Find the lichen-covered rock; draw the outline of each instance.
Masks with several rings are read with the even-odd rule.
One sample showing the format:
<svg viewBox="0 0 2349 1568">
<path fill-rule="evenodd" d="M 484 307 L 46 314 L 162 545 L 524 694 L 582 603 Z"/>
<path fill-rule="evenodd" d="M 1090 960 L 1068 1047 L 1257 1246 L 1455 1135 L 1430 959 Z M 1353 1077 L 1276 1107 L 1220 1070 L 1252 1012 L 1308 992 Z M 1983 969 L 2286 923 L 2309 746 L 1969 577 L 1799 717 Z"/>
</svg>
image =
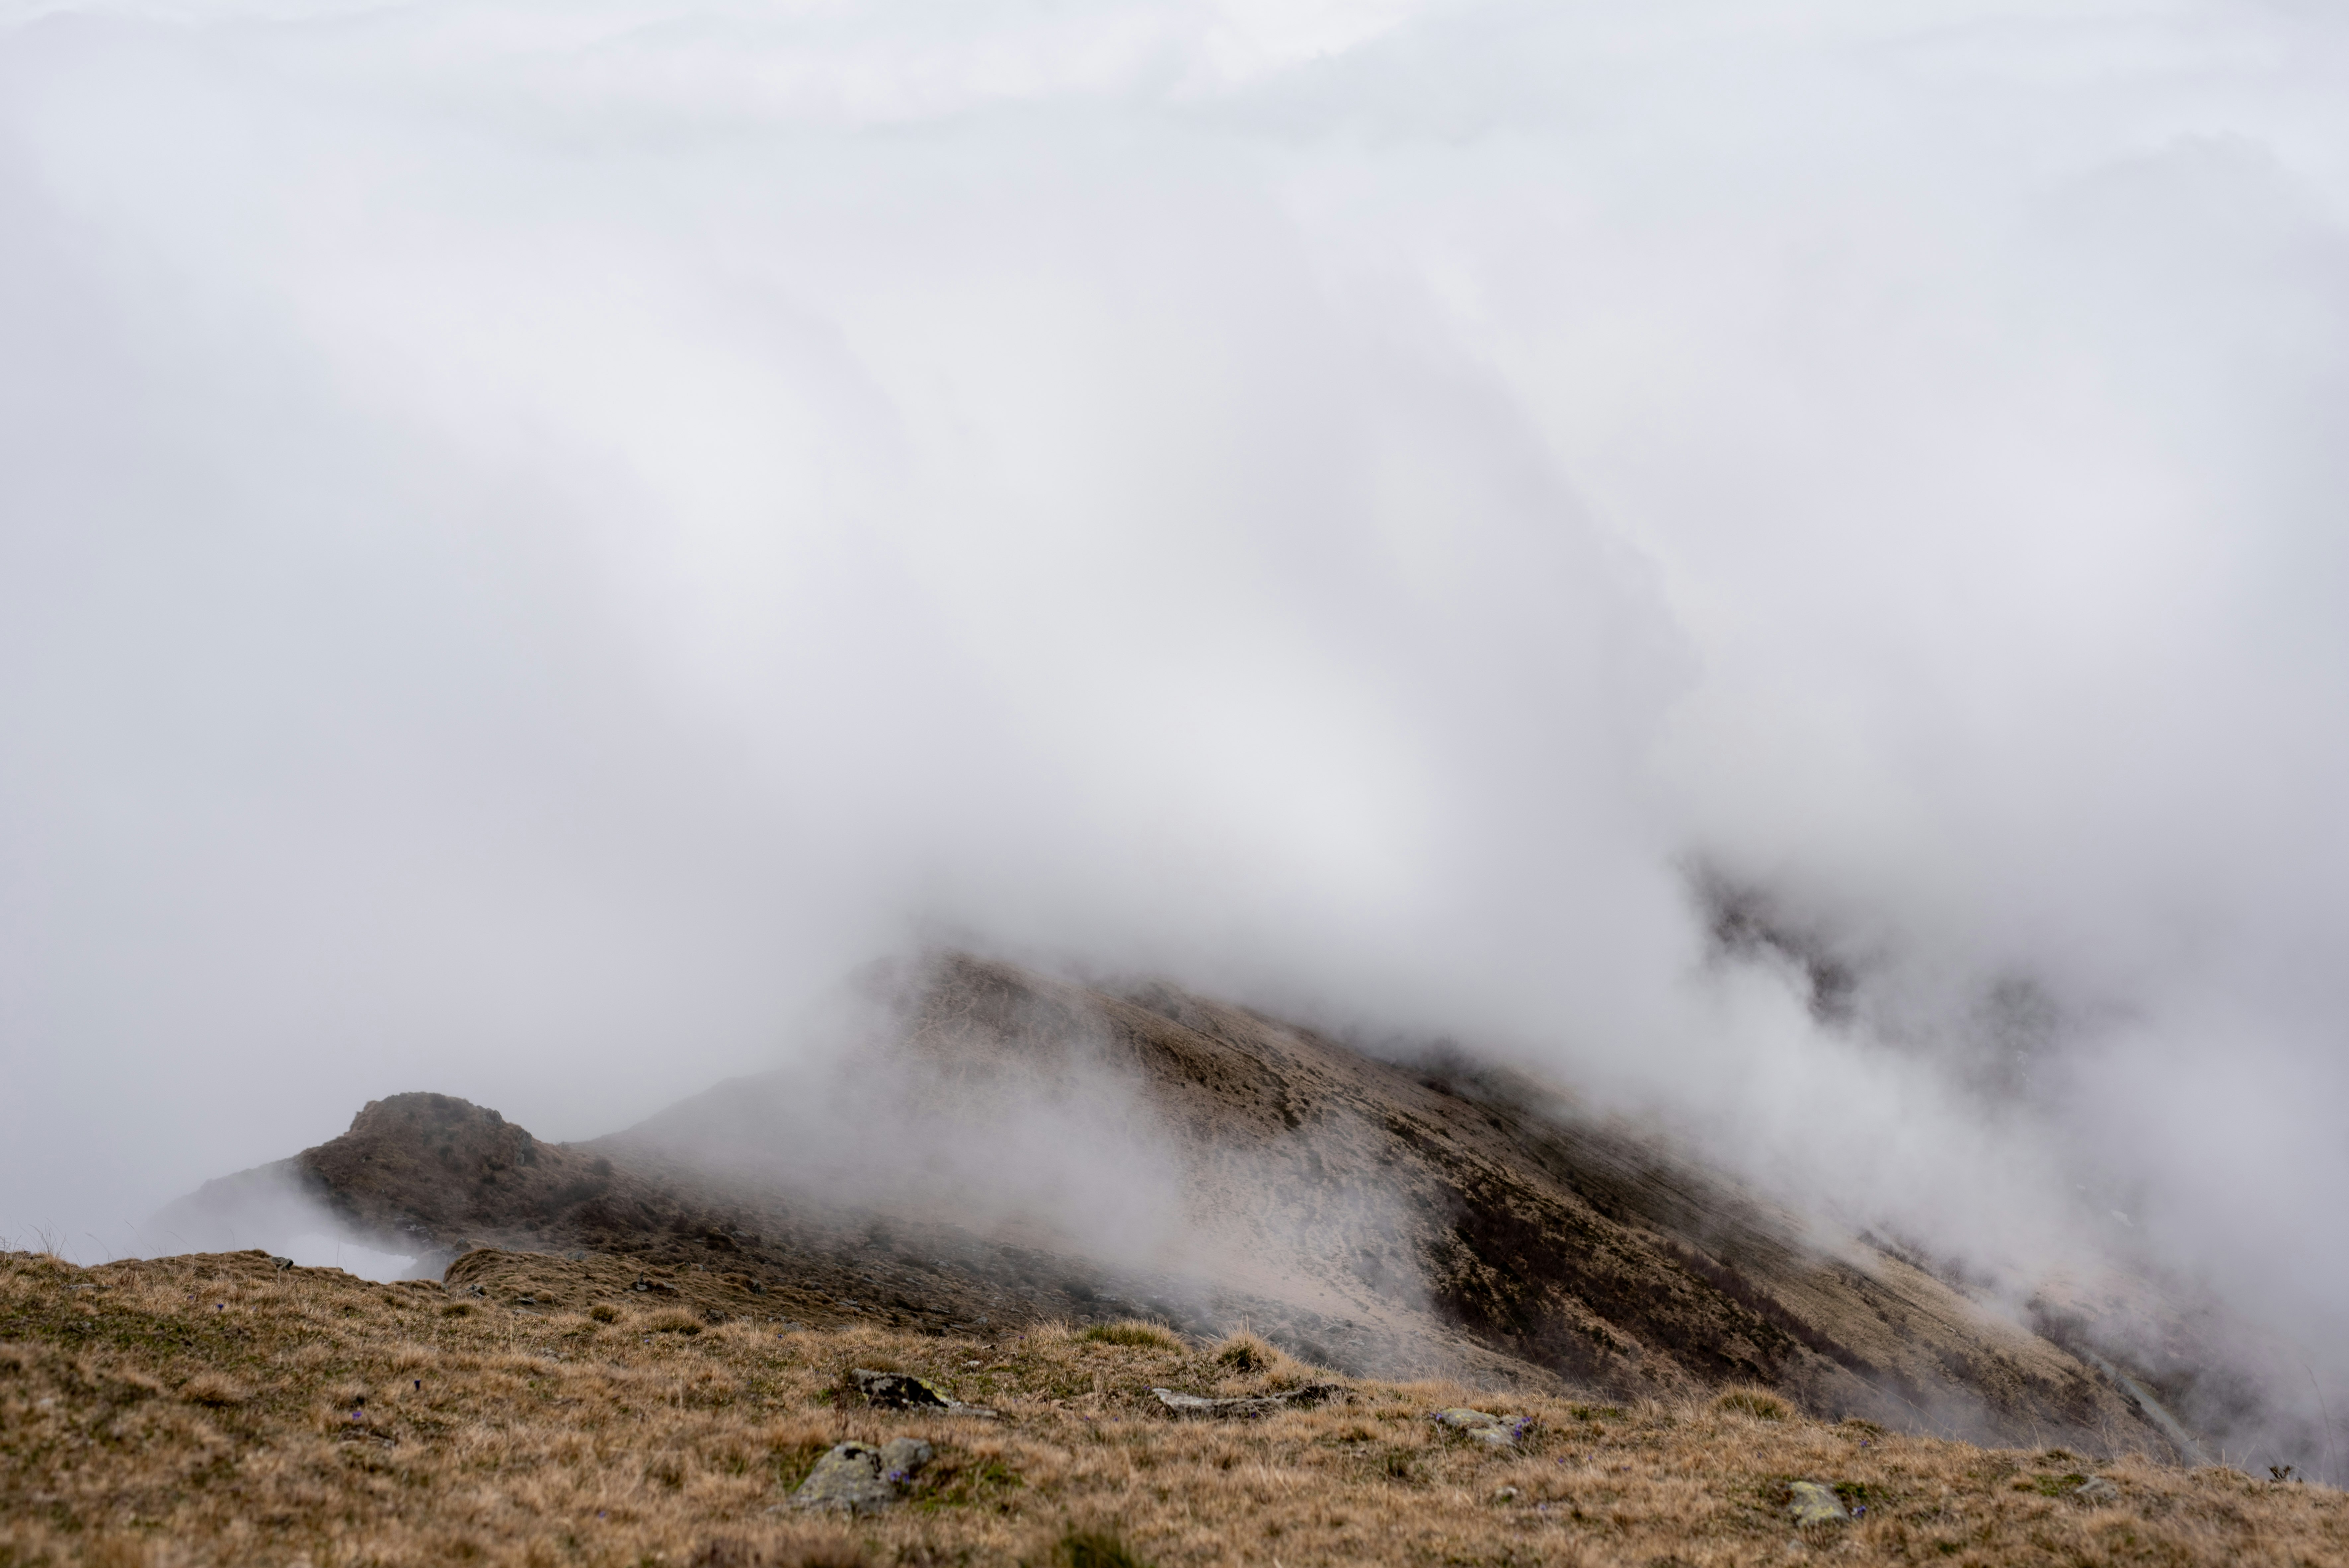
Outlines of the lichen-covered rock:
<svg viewBox="0 0 2349 1568">
<path fill-rule="evenodd" d="M 957 1415 L 990 1418 L 998 1414 L 993 1409 L 957 1403 L 935 1383 L 915 1376 L 855 1367 L 849 1375 L 852 1380 L 872 1407 L 894 1409 L 929 1409 Z"/>
<path fill-rule="evenodd" d="M 1790 1511 L 1797 1525 L 1819 1524 L 1845 1521 L 1850 1517 L 1832 1488 L 1821 1483 L 1806 1480 L 1790 1482 Z"/>
<path fill-rule="evenodd" d="M 1346 1397 L 1347 1390 L 1339 1384 L 1318 1384 L 1263 1396 L 1216 1398 L 1181 1393 L 1168 1388 L 1154 1387 L 1150 1391 L 1165 1409 L 1175 1416 L 1206 1418 L 1253 1418 L 1292 1408 L 1308 1407 Z"/>
<path fill-rule="evenodd" d="M 895 1501 L 916 1473 L 934 1457 L 931 1445 L 919 1439 L 900 1437 L 879 1448 L 855 1441 L 839 1443 L 820 1459 L 792 1496 L 792 1507 L 807 1510 L 828 1510 L 857 1514 L 875 1512 Z"/>
<path fill-rule="evenodd" d="M 857 1368 L 851 1371 L 852 1379 L 872 1406 L 891 1408 L 924 1408 L 944 1409 L 956 1403 L 945 1392 L 926 1379 L 909 1375 Z"/>
<path fill-rule="evenodd" d="M 2074 1490 L 2073 1495 L 2081 1501 L 2098 1506 L 2106 1506 L 2120 1502 L 2122 1495 L 2120 1489 L 2109 1480 L 2099 1476 L 2091 1476 Z"/>
<path fill-rule="evenodd" d="M 1496 1448 L 1514 1447 L 1533 1425 L 1527 1417 L 1506 1418 L 1466 1408 L 1454 1407 L 1435 1411 L 1430 1418 L 1445 1429 Z"/>
</svg>

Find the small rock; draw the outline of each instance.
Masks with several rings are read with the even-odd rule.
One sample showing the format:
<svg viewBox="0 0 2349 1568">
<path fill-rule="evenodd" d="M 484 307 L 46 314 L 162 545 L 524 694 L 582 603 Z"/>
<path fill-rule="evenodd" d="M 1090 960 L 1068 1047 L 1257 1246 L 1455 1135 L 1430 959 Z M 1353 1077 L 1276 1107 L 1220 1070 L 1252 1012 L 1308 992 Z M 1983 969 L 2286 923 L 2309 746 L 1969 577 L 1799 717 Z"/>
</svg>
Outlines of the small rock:
<svg viewBox="0 0 2349 1568">
<path fill-rule="evenodd" d="M 1826 1485 L 1809 1480 L 1797 1480 L 1790 1483 L 1790 1511 L 1797 1525 L 1819 1524 L 1847 1520 L 1849 1516 L 1833 1490 Z"/>
<path fill-rule="evenodd" d="M 959 1403 L 926 1379 L 909 1375 L 856 1368 L 849 1376 L 871 1405 L 878 1408 L 898 1409 L 923 1408 L 966 1416 L 994 1417 L 995 1410 Z"/>
<path fill-rule="evenodd" d="M 916 1439 L 899 1439 L 879 1448 L 854 1441 L 839 1443 L 821 1458 L 792 1496 L 792 1506 L 804 1510 L 828 1510 L 857 1514 L 876 1512 L 897 1500 L 901 1488 L 932 1456 L 931 1446 Z"/>
<path fill-rule="evenodd" d="M 915 1376 L 858 1368 L 851 1370 L 851 1378 L 872 1405 L 892 1408 L 927 1408 L 944 1409 L 954 1403 L 942 1390 L 925 1379 Z"/>
<path fill-rule="evenodd" d="M 1513 1447 L 1533 1425 L 1527 1418 L 1506 1418 L 1467 1408 L 1449 1408 L 1433 1413 L 1430 1418 L 1444 1428 L 1497 1448 Z"/>
<path fill-rule="evenodd" d="M 1519 1490 L 1513 1486 L 1505 1486 L 1498 1489 L 1495 1494 L 1495 1501 L 1501 1502 L 1513 1501 L 1520 1496 Z"/>
<path fill-rule="evenodd" d="M 2120 1501 L 2122 1494 L 2119 1488 L 2109 1480 L 2099 1476 L 2092 1476 L 2074 1490 L 2074 1496 L 2084 1501 L 2099 1505 L 2116 1503 Z"/>
<path fill-rule="evenodd" d="M 1341 1385 L 1319 1384 L 1263 1396 L 1215 1398 L 1185 1394 L 1164 1387 L 1154 1387 L 1149 1391 L 1173 1415 L 1207 1418 L 1255 1418 L 1287 1408 L 1310 1406 L 1346 1397 L 1347 1391 Z"/>
<path fill-rule="evenodd" d="M 282 1272 L 291 1269 L 294 1265 L 293 1260 L 289 1257 L 274 1256 L 270 1259 L 275 1270 Z"/>
</svg>

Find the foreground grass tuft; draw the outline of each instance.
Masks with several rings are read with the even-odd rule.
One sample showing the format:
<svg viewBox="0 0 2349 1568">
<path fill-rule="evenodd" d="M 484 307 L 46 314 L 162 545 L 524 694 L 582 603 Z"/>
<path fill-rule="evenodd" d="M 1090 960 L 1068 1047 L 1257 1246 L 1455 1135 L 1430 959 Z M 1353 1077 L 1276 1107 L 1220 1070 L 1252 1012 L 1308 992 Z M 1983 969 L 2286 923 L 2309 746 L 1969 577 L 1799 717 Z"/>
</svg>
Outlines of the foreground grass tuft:
<svg viewBox="0 0 2349 1568">
<path fill-rule="evenodd" d="M 1227 1336 L 1216 1346 L 1214 1359 L 1219 1366 L 1242 1374 L 1255 1373 L 1268 1370 L 1285 1358 L 1282 1353 L 1253 1332 L 1240 1331 Z"/>
<path fill-rule="evenodd" d="M 1784 1421 L 1793 1412 L 1785 1399 L 1766 1389 L 1749 1387 L 1730 1388 L 1717 1396 L 1713 1402 L 1713 1408 L 1722 1413 L 1744 1415 L 1765 1421 Z"/>
<path fill-rule="evenodd" d="M 1174 1331 L 1162 1325 L 1145 1320 L 1128 1318 L 1110 1323 L 1092 1325 L 1082 1331 L 1080 1337 L 1085 1341 L 1170 1351 L 1180 1353 L 1187 1349 L 1186 1344 Z"/>
<path fill-rule="evenodd" d="M 1610 1406 L 1461 1386 L 1336 1379 L 1244 1333 L 1201 1350 L 1151 1324 L 940 1336 L 865 1324 L 803 1330 L 740 1276 L 623 1260 L 471 1253 L 438 1283 L 376 1284 L 241 1253 L 79 1269 L 48 1256 L 0 1253 L 0 1568 L 868 1568 L 937 1564 L 1081 1568 L 1237 1568 L 1241 1564 L 1749 1565 L 1798 1560 L 2059 1568 L 2291 1568 L 2349 1563 L 2349 1499 L 2303 1483 L 2058 1450 L 2004 1452 L 1811 1418 L 1770 1390 L 1732 1390 L 1706 1404 Z M 867 1519 L 812 1518 L 789 1507 L 790 1492 L 833 1444 L 901 1437 L 933 1445 L 902 1506 Z M 1216 1396 L 1259 1394 L 1308 1380 L 1342 1382 L 1346 1398 L 1241 1422 L 1172 1418 L 1148 1392 L 1157 1386 Z M 855 1367 L 904 1370 L 1001 1416 L 868 1409 L 846 1378 Z M 1430 1412 L 1462 1404 L 1527 1424 L 1518 1445 L 1497 1449 L 1436 1426 Z M 1795 1534 L 1785 1511 L 1795 1480 L 1819 1482 L 1864 1515 Z"/>
</svg>

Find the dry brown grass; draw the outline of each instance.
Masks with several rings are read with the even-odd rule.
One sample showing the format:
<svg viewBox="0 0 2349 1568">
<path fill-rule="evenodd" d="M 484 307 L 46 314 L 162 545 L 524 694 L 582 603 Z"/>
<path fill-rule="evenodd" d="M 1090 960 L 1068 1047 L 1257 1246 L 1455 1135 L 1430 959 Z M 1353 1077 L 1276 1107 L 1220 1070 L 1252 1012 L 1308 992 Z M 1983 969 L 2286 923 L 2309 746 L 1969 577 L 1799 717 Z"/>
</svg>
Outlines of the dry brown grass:
<svg viewBox="0 0 2349 1568">
<path fill-rule="evenodd" d="M 1746 1416 L 1759 1420 L 1783 1421 L 1793 1413 L 1785 1399 L 1770 1390 L 1755 1387 L 1741 1386 L 1724 1390 L 1713 1398 L 1711 1408 L 1720 1413 Z"/>
<path fill-rule="evenodd" d="M 1082 1330 L 1079 1337 L 1088 1342 L 1118 1345 L 1141 1348 L 1153 1348 L 1178 1353 L 1185 1351 L 1187 1346 L 1180 1336 L 1164 1325 L 1142 1319 L 1129 1318 L 1092 1325 Z"/>
<path fill-rule="evenodd" d="M 1353 1382 L 1348 1401 L 1244 1423 L 1174 1420 L 1157 1410 L 1149 1386 L 1248 1394 L 1318 1375 L 1257 1340 L 1199 1349 L 1051 1329 L 1002 1341 L 932 1337 L 871 1326 L 789 1331 L 709 1276 L 667 1275 L 671 1297 L 653 1305 L 617 1262 L 473 1256 L 454 1272 L 486 1294 L 457 1301 L 433 1284 L 376 1285 L 326 1270 L 276 1274 L 259 1253 L 76 1269 L 46 1257 L 0 1257 L 0 1568 L 72 1563 L 121 1568 L 280 1564 L 667 1565 L 671 1568 L 1014 1563 L 1089 1568 L 1257 1563 L 1727 1565 L 1808 1561 L 1998 1565 L 2349 1563 L 2349 1504 L 2337 1491 L 2126 1459 L 2092 1468 L 2118 1485 L 2117 1501 L 2092 1507 L 2070 1493 L 2090 1466 L 2059 1452 L 2002 1451 L 1709 1405 L 1620 1408 L 1444 1386 Z M 939 1452 L 905 1507 L 853 1525 L 771 1511 L 832 1442 L 925 1436 Z M 914 1371 L 1003 1415 L 999 1420 L 867 1410 L 843 1389 L 852 1366 Z M 1791 1479 L 1825 1480 L 1868 1508 L 1862 1519 L 1795 1536 L 1782 1506 Z M 1535 1423 L 1521 1449 L 1502 1452 L 1433 1427 L 1430 1410 L 1464 1402 Z"/>
</svg>

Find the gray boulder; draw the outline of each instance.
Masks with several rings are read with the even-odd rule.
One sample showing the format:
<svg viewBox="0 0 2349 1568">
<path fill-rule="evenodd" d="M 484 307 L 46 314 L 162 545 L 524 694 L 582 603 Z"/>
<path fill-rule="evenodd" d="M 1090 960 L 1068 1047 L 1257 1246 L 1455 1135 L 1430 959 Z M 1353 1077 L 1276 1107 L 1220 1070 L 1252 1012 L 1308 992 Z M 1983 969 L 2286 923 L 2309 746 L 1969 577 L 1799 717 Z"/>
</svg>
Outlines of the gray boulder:
<svg viewBox="0 0 2349 1568">
<path fill-rule="evenodd" d="M 919 1439 L 900 1437 L 878 1448 L 853 1440 L 838 1444 L 821 1458 L 793 1494 L 790 1505 L 802 1510 L 843 1511 L 853 1515 L 876 1512 L 898 1500 L 916 1474 L 934 1458 L 931 1445 Z"/>
</svg>

